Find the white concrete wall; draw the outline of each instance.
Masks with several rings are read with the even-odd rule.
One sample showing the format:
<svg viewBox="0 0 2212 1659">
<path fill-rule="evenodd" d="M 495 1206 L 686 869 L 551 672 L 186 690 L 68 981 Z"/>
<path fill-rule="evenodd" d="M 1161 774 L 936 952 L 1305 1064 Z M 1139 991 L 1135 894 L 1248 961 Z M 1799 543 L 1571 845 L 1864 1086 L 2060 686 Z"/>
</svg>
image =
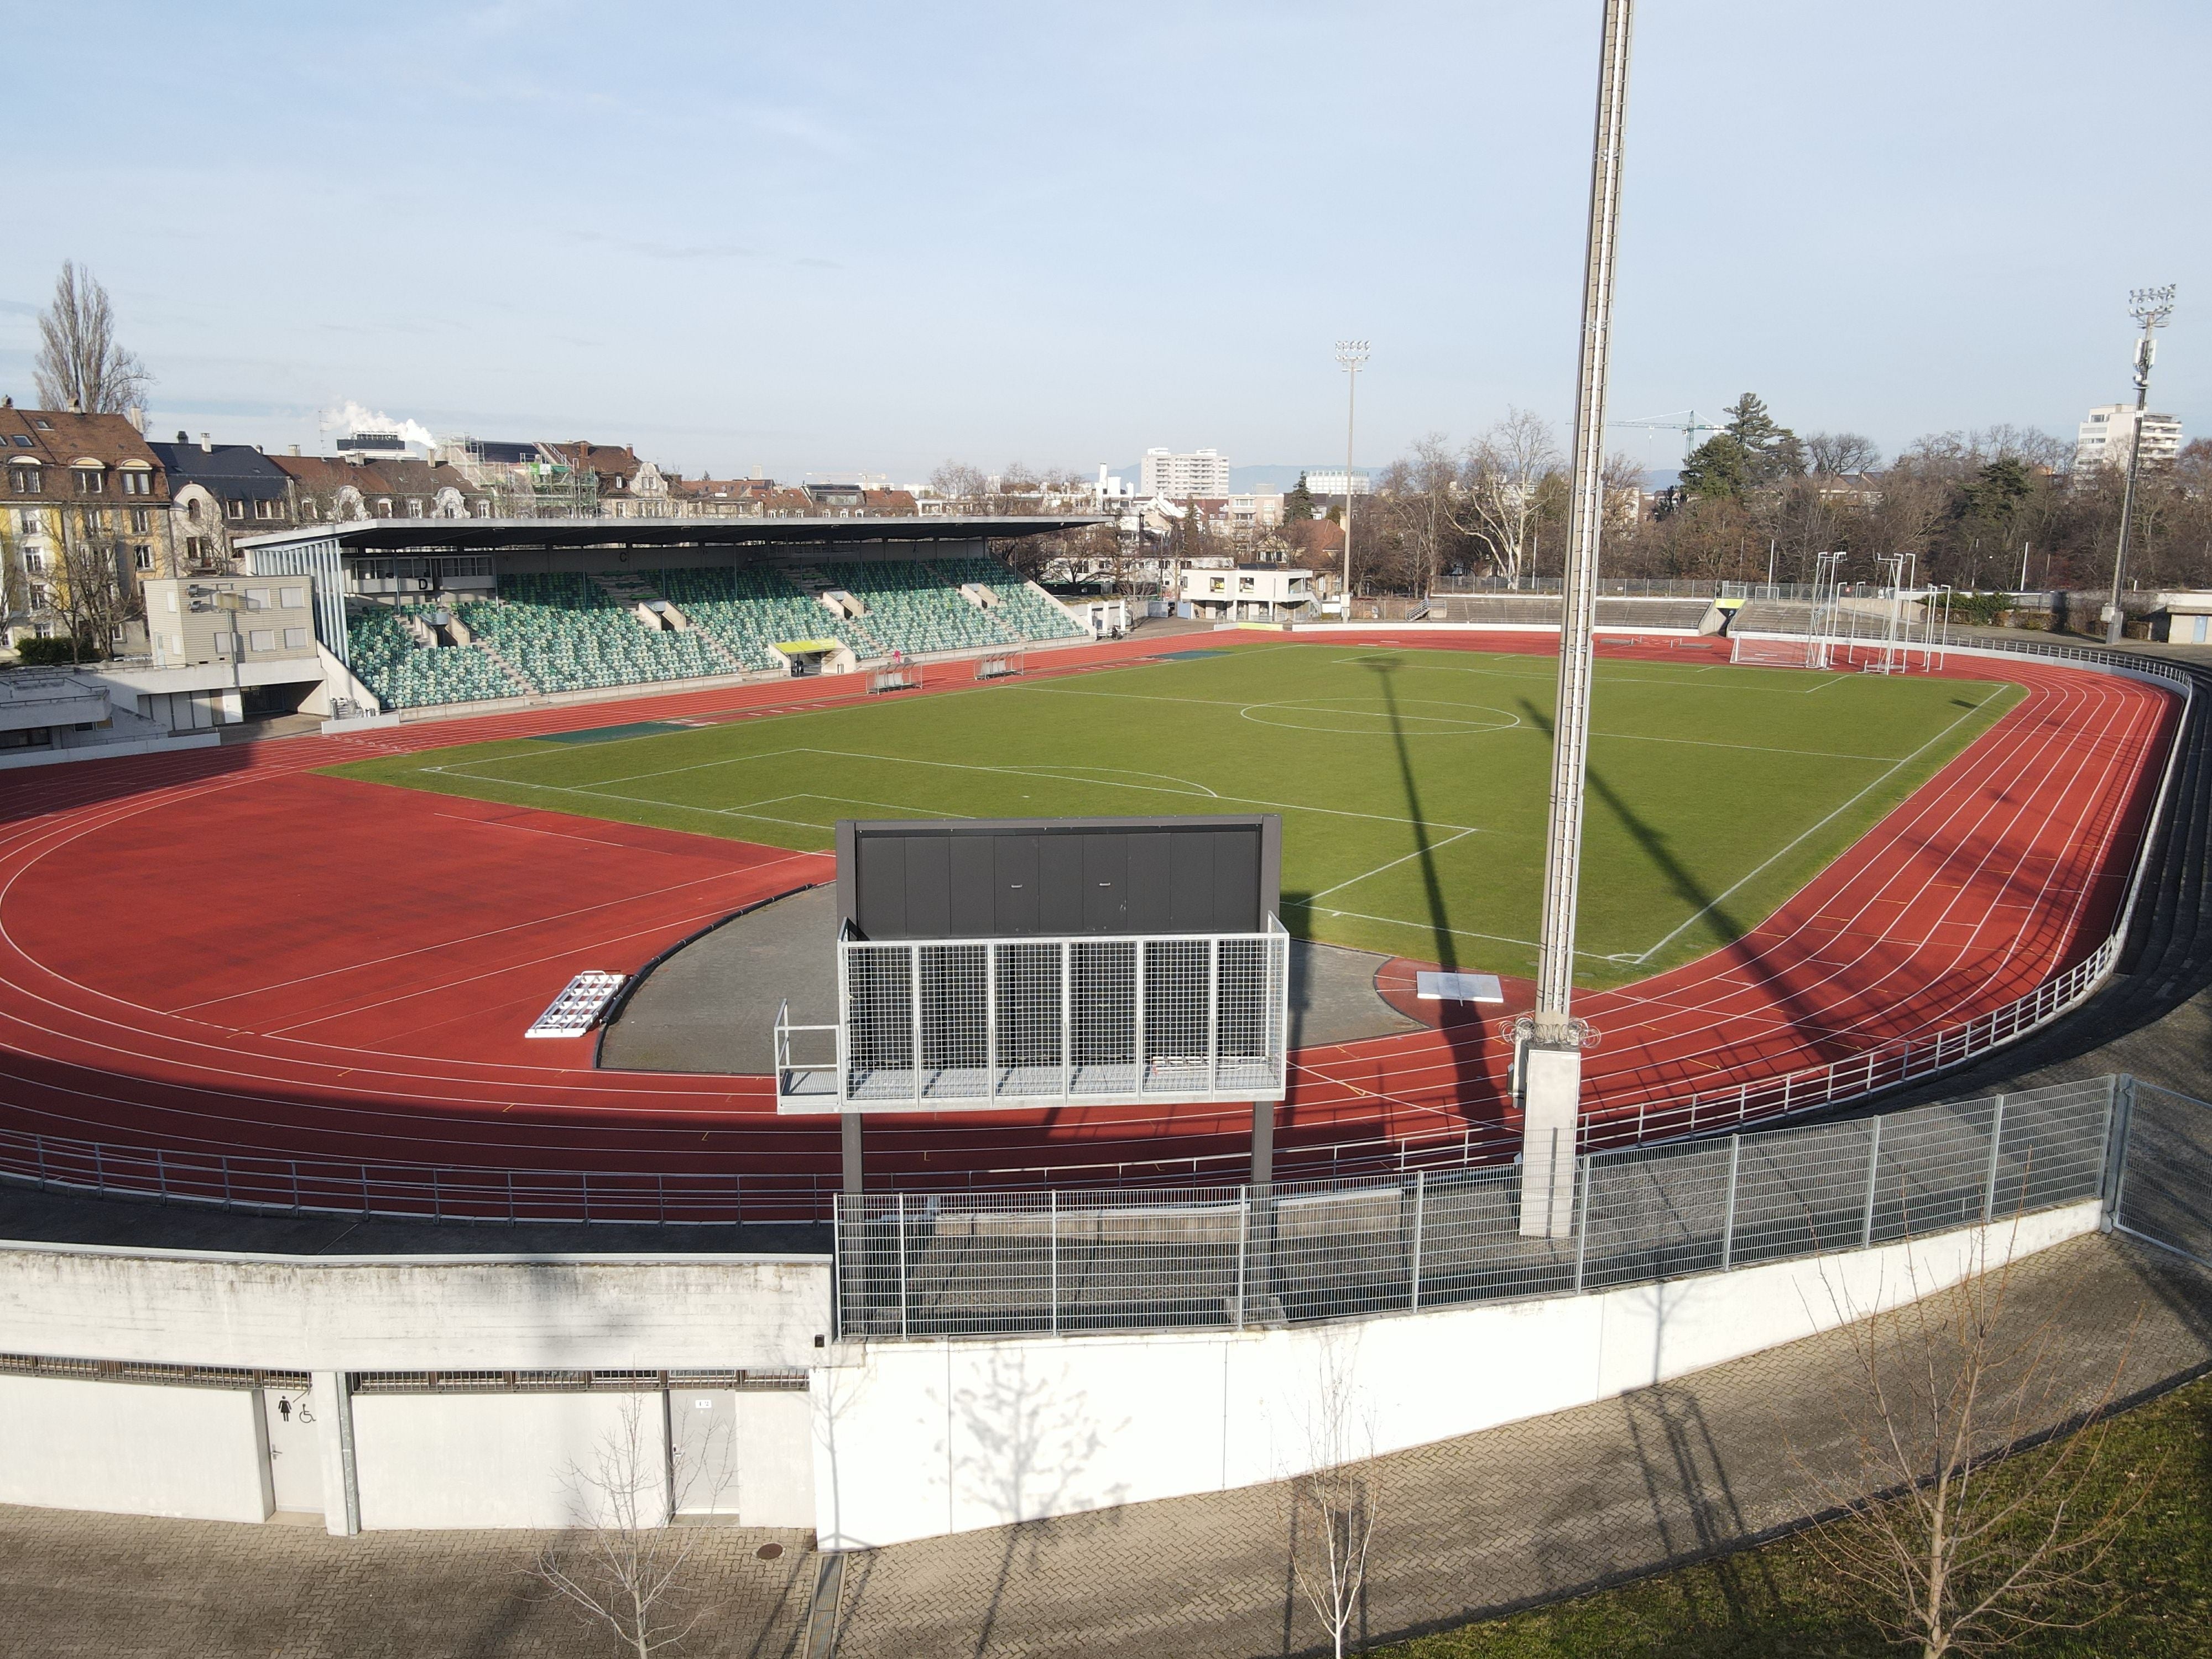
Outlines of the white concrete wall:
<svg viewBox="0 0 2212 1659">
<path fill-rule="evenodd" d="M 264 1256 L 0 1243 L 0 1328 L 11 1351 L 78 1358 L 313 1370 L 766 1368 L 804 1366 L 818 1359 L 814 1338 L 829 1334 L 829 1260 L 805 1256 L 374 1258 Z"/>
<path fill-rule="evenodd" d="M 258 1522 L 267 1516 L 266 1464 L 253 1390 L 126 1383 L 0 1374 L 0 1502 L 147 1515 Z"/>
<path fill-rule="evenodd" d="M 1583 1296 L 1470 1306 L 1339 1325 L 1261 1332 L 857 1345 L 812 1374 L 817 1531 L 825 1547 L 859 1547 L 1276 1480 L 1334 1460 L 1315 1449 L 1322 1397 L 1334 1392 L 1361 1428 L 1353 1456 L 1421 1444 L 1592 1401 L 1800 1338 L 1957 1282 L 1981 1250 L 2030 1252 L 2096 1229 L 2100 1206 L 2094 1201 L 1996 1225 L 1919 1242 Z"/>
<path fill-rule="evenodd" d="M 814 1471 L 811 1452 L 811 1405 L 807 1393 L 795 1390 L 741 1390 L 737 1396 L 737 1431 L 735 1464 L 738 1518 L 744 1525 L 804 1528 L 815 1525 Z"/>
<path fill-rule="evenodd" d="M 351 1401 L 362 1529 L 413 1528 L 556 1528 L 590 1524 L 605 1508 L 608 1489 L 638 1481 L 637 1514 L 657 1522 L 667 1511 L 667 1450 L 662 1395 L 654 1393 L 488 1391 L 484 1393 L 361 1394 Z"/>
</svg>

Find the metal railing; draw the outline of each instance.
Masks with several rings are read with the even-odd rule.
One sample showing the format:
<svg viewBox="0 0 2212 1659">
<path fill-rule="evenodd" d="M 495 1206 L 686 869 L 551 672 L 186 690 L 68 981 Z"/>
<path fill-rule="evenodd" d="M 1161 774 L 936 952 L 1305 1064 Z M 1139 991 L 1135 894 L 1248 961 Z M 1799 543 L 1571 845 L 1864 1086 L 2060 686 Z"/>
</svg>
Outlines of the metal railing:
<svg viewBox="0 0 2212 1659">
<path fill-rule="evenodd" d="M 1053 936 L 876 942 L 842 931 L 837 943 L 840 1018 L 835 1026 L 791 1024 L 787 1005 L 780 1006 L 774 1029 L 778 1110 L 788 1113 L 918 1111 L 1170 1102 L 1246 1102 L 1283 1098 L 1287 1085 L 1289 934 L 1272 915 L 1263 931 L 1249 933 Z"/>
<path fill-rule="evenodd" d="M 1271 1326 L 1591 1291 L 1892 1243 L 2102 1196 L 2120 1079 L 2106 1078 L 1856 1120 L 1582 1155 L 1577 1160 L 1572 1227 L 1564 1238 L 1523 1238 L 1518 1230 L 1519 1174 L 1511 1165 L 1413 1173 L 1392 1180 L 1188 1189 L 843 1195 L 836 1203 L 836 1325 L 842 1337 L 888 1340 Z"/>
</svg>

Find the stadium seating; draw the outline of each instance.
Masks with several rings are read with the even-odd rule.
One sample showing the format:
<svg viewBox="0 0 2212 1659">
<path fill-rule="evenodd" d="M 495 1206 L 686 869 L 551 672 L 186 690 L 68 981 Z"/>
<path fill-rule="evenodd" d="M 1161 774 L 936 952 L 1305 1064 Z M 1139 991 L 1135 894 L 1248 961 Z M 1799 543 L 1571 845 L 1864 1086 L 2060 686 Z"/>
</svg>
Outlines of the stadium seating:
<svg viewBox="0 0 2212 1659">
<path fill-rule="evenodd" d="M 583 574 L 574 573 L 518 573 L 500 577 L 498 599 L 464 602 L 455 612 L 470 631 L 490 641 L 515 669 L 548 692 L 580 690 L 726 674 L 730 665 L 690 632 L 649 629 L 631 611 Z"/>
<path fill-rule="evenodd" d="M 769 670 L 781 665 L 769 647 L 792 640 L 836 638 L 861 656 L 874 654 L 869 643 L 817 600 L 804 594 L 770 567 L 748 565 L 641 571 L 638 576 L 678 605 L 697 629 L 710 634 L 750 670 Z"/>
<path fill-rule="evenodd" d="M 865 605 L 864 628 L 884 647 L 902 651 L 908 655 L 1005 646 L 1019 636 L 999 626 L 988 613 L 972 604 L 927 564 L 912 561 L 821 562 L 814 567 L 832 586 L 854 593 Z"/>
<path fill-rule="evenodd" d="M 1023 640 L 1041 641 L 1085 636 L 1086 630 L 1057 605 L 1040 595 L 1027 581 L 1000 560 L 986 557 L 935 558 L 930 562 L 951 584 L 978 583 L 989 586 L 1000 599 L 995 619 Z"/>
<path fill-rule="evenodd" d="M 749 672 L 769 672 L 783 665 L 771 647 L 798 639 L 836 639 L 864 659 L 896 650 L 913 655 L 1081 636 L 1081 627 L 996 559 L 965 557 L 935 561 L 849 562 L 814 566 L 807 576 L 858 596 L 866 611 L 857 622 L 841 618 L 773 564 L 625 570 L 619 599 L 585 573 L 514 573 L 500 576 L 496 598 L 459 600 L 453 613 L 482 648 L 421 645 L 401 618 L 430 614 L 423 605 L 371 605 L 349 618 L 349 650 L 356 675 L 390 708 L 409 708 L 515 696 L 527 690 L 557 693 L 726 675 L 735 662 Z M 654 629 L 634 613 L 638 593 L 657 593 L 672 602 L 691 625 L 688 629 Z M 1000 599 L 993 608 L 978 608 L 957 590 L 962 583 L 986 584 Z"/>
<path fill-rule="evenodd" d="M 399 620 L 401 614 L 426 614 L 422 607 L 410 605 L 398 609 L 378 605 L 348 618 L 349 652 L 352 671 L 387 709 L 418 708 L 518 696 L 522 690 L 484 651 L 459 647 L 432 647 L 419 645 Z"/>
</svg>

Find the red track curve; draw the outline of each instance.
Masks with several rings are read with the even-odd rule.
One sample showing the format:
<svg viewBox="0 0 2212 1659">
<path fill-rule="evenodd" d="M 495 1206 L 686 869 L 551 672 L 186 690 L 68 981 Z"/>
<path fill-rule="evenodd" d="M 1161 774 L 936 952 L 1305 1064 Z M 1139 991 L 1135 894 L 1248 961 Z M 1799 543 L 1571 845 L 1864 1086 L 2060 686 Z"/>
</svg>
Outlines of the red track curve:
<svg viewBox="0 0 2212 1659">
<path fill-rule="evenodd" d="M 519 1032 L 574 970 L 629 969 L 734 908 L 830 874 L 829 858 L 315 775 L 341 760 L 647 718 L 733 718 L 859 697 L 834 682 L 711 690 L 0 774 L 0 1128 L 182 1152 L 743 1176 L 751 1188 L 827 1188 L 838 1168 L 835 1120 L 776 1119 L 768 1080 L 596 1072 L 567 1043 L 526 1043 Z M 2093 951 L 2116 917 L 2178 708 L 2175 698 L 2136 682 L 2037 660 L 1956 661 L 1954 677 L 2018 681 L 2023 702 L 1760 926 L 1729 948 L 1632 986 L 1577 1000 L 1606 1041 L 1586 1062 L 1585 1091 L 1599 1115 L 1814 1064 L 1952 1024 L 2010 1001 Z M 1205 1169 L 1231 1178 L 1248 1124 L 1241 1111 L 1155 1108 L 871 1120 L 870 1169 L 913 1183 L 1172 1178 Z M 1280 1172 L 1320 1172 L 1331 1157 L 1504 1124 L 1505 1045 L 1473 1024 L 1300 1052 L 1278 1140 Z M 1422 636 L 1420 645 L 1548 653 L 1551 635 Z M 1155 653 L 1127 642 L 1032 658 L 1069 672 Z M 1681 650 L 1626 642 L 1604 654 L 1680 659 Z M 1330 636 L 1332 643 L 1389 641 L 1388 628 Z"/>
</svg>

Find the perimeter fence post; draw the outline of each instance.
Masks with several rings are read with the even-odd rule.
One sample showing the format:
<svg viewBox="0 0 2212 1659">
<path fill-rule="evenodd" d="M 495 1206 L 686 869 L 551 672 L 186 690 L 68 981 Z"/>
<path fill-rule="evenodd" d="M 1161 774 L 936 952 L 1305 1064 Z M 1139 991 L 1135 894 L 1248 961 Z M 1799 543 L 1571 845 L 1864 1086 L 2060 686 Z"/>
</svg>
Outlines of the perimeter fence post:
<svg viewBox="0 0 2212 1659">
<path fill-rule="evenodd" d="M 1247 1273 L 1251 1213 L 1251 1188 L 1247 1185 L 1239 1188 L 1239 1226 L 1235 1291 L 1234 1318 L 1236 1328 L 1243 1329 Z"/>
<path fill-rule="evenodd" d="M 1866 1175 L 1861 1243 L 1861 1249 L 1870 1248 L 1872 1240 L 1882 1117 L 1877 1115 L 1870 1119 L 1870 1134 Z"/>
<path fill-rule="evenodd" d="M 301 1212 L 301 1198 L 297 1160 L 288 1160 L 292 1193 L 292 1211 L 295 1215 Z"/>
<path fill-rule="evenodd" d="M 1995 1097 L 1984 1183 L 1984 1198 L 1982 1218 L 1984 1225 L 1990 1221 L 1994 1212 L 2001 1140 L 2006 1100 L 2003 1092 Z"/>
<path fill-rule="evenodd" d="M 511 1170 L 505 1172 L 505 1182 L 508 1224 L 514 1224 L 516 1218 L 514 1178 L 514 1173 Z"/>
<path fill-rule="evenodd" d="M 984 1094 L 985 1100 L 994 1100 L 999 1091 L 998 995 L 997 990 L 1000 945 L 994 942 L 984 944 L 985 975 L 984 994 L 986 1067 Z"/>
<path fill-rule="evenodd" d="M 587 1223 L 591 1220 L 589 1182 L 589 1172 L 586 1170 L 580 1174 L 580 1188 L 583 1220 Z"/>
<path fill-rule="evenodd" d="M 40 1191 L 46 1190 L 47 1178 L 43 1139 L 43 1135 L 33 1135 L 34 1154 L 38 1170 Z"/>
<path fill-rule="evenodd" d="M 228 1154 L 219 1155 L 219 1164 L 222 1183 L 222 1201 L 225 1211 L 228 1212 L 232 1207 L 232 1193 Z"/>
<path fill-rule="evenodd" d="M 922 1047 L 922 1002 L 921 980 L 921 945 L 909 945 L 909 1030 L 913 1072 L 913 1097 L 918 1104 L 923 1097 Z"/>
<path fill-rule="evenodd" d="M 830 1202 L 832 1239 L 831 1325 L 834 1335 L 840 1340 L 843 1340 L 842 1311 L 846 1262 L 844 1222 L 844 1206 L 842 1195 L 833 1195 Z"/>
<path fill-rule="evenodd" d="M 1051 1311 L 1051 1334 L 1056 1336 L 1060 1334 L 1060 1266 L 1057 1209 L 1057 1191 L 1048 1190 L 1048 1236 Z"/>
<path fill-rule="evenodd" d="M 368 1181 L 366 1164 L 358 1167 L 362 1200 L 362 1214 L 366 1217 L 371 1214 Z"/>
<path fill-rule="evenodd" d="M 896 1224 L 897 1231 L 897 1261 L 899 1285 L 900 1334 L 902 1339 L 908 1335 L 908 1297 L 906 1224 L 906 1194 L 902 1191 L 897 1196 Z"/>
<path fill-rule="evenodd" d="M 2116 1073 L 2107 1079 L 2108 1095 L 2106 1119 L 2103 1167 L 2104 1212 L 2100 1230 L 2108 1231 L 2118 1224 L 2124 1198 L 2124 1178 L 2135 1103 L 2136 1079 L 2131 1074 Z"/>
<path fill-rule="evenodd" d="M 167 1199 L 165 1162 L 162 1149 L 156 1147 L 155 1152 L 157 1177 L 157 1190 L 161 1204 L 166 1205 Z"/>
<path fill-rule="evenodd" d="M 434 1165 L 430 1171 L 433 1193 L 433 1207 L 434 1221 L 442 1220 L 441 1199 L 438 1170 Z"/>
<path fill-rule="evenodd" d="M 656 1172 L 657 1223 L 664 1227 L 666 1224 L 665 1174 Z"/>
<path fill-rule="evenodd" d="M 1579 1294 L 1583 1288 L 1587 1241 L 1595 1165 L 1593 1155 L 1585 1154 L 1578 1159 L 1578 1180 L 1575 1182 L 1580 1201 L 1580 1209 L 1577 1222 L 1577 1237 L 1573 1288 Z"/>
<path fill-rule="evenodd" d="M 1410 1304 L 1412 1310 L 1418 1310 L 1420 1306 L 1420 1289 L 1425 1213 L 1425 1171 L 1417 1170 L 1415 1174 L 1414 1211 L 1411 1271 Z"/>
<path fill-rule="evenodd" d="M 1724 1273 L 1731 1270 L 1738 1186 L 1741 1135 L 1731 1136 L 1720 1268 Z"/>
</svg>

